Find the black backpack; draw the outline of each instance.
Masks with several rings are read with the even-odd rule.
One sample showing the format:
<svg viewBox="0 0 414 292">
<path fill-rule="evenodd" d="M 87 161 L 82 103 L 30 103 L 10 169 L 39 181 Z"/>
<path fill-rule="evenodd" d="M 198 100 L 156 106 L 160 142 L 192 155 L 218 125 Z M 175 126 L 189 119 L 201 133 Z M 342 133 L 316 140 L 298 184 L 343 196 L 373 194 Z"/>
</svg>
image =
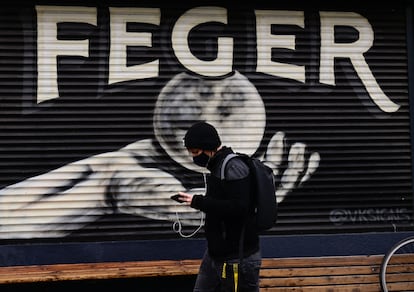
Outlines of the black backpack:
<svg viewBox="0 0 414 292">
<path fill-rule="evenodd" d="M 232 153 L 227 155 L 223 161 L 221 168 L 221 179 L 225 179 L 225 168 L 229 160 L 235 157 L 241 157 L 249 167 L 253 179 L 252 196 L 255 206 L 255 210 L 257 229 L 259 232 L 268 230 L 276 224 L 277 214 L 276 187 L 272 169 L 258 159 L 242 153 Z"/>
</svg>

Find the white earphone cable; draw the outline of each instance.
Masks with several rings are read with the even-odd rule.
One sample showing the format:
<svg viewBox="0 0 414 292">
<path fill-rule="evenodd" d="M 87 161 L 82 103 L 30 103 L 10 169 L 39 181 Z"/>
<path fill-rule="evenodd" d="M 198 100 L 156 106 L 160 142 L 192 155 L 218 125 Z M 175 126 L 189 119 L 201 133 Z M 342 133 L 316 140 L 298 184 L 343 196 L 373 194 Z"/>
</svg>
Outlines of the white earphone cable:
<svg viewBox="0 0 414 292">
<path fill-rule="evenodd" d="M 188 234 L 184 234 L 182 231 L 182 225 L 178 215 L 178 212 L 176 212 L 176 220 L 173 224 L 173 230 L 178 233 L 183 237 L 186 238 L 192 237 L 193 236 L 203 227 L 204 223 L 204 214 L 205 213 L 201 212 L 200 224 L 192 233 Z"/>
<path fill-rule="evenodd" d="M 205 213 L 200 211 L 201 215 L 200 222 L 199 226 L 191 233 L 189 234 L 184 234 L 182 231 L 182 224 L 179 217 L 177 210 L 176 213 L 176 220 L 173 222 L 173 226 L 172 227 L 175 232 L 179 233 L 181 237 L 188 238 L 194 236 L 204 225 Z M 204 195 L 205 195 L 207 188 L 206 174 L 204 173 L 203 172 L 204 186 Z"/>
</svg>

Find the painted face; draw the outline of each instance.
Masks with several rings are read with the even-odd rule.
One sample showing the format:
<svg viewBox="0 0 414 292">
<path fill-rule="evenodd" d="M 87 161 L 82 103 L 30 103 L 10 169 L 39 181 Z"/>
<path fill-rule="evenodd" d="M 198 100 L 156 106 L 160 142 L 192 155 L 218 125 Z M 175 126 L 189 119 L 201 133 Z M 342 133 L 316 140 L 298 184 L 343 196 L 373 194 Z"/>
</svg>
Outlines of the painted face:
<svg viewBox="0 0 414 292">
<path fill-rule="evenodd" d="M 266 120 L 265 109 L 263 101 L 253 84 L 244 76 L 236 71 L 233 75 L 219 80 L 204 79 L 184 73 L 180 73 L 167 83 L 161 92 L 155 105 L 154 118 L 154 127 L 156 138 L 170 157 L 185 167 L 189 169 L 205 173 L 206 169 L 195 165 L 183 144 L 183 137 L 190 126 L 198 121 L 205 121 L 212 124 L 217 130 L 222 141 L 222 145 L 231 146 L 235 151 L 253 154 L 258 148 L 263 137 Z"/>
</svg>

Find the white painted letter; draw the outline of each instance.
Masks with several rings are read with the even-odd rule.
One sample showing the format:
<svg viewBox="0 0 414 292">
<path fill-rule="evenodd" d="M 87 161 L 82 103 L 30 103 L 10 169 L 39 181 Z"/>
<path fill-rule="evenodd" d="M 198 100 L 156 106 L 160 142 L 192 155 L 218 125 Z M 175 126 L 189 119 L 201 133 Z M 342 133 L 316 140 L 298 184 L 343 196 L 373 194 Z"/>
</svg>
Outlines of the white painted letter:
<svg viewBox="0 0 414 292">
<path fill-rule="evenodd" d="M 37 88 L 37 103 L 59 97 L 57 78 L 57 55 L 74 56 L 80 56 L 89 57 L 89 40 L 57 40 L 57 24 L 64 22 L 89 23 L 96 26 L 96 8 L 84 7 L 60 6 L 36 6 L 37 16 L 37 30 L 38 34 L 37 41 L 37 69 L 38 73 Z"/>
<path fill-rule="evenodd" d="M 256 18 L 257 42 L 257 72 L 261 72 L 275 76 L 280 76 L 284 78 L 294 79 L 305 83 L 305 67 L 297 65 L 275 62 L 272 61 L 272 48 L 285 48 L 295 50 L 295 36 L 291 35 L 282 35 L 276 36 L 271 33 L 271 25 L 274 24 L 296 25 L 303 28 L 304 26 L 304 13 L 299 11 L 282 11 L 260 10 L 255 10 Z"/>
<path fill-rule="evenodd" d="M 226 37 L 218 37 L 218 47 L 217 58 L 212 61 L 207 61 L 201 60 L 194 56 L 190 50 L 188 40 L 188 36 L 191 29 L 200 24 L 208 22 L 218 22 L 227 24 L 227 11 L 225 8 L 217 7 L 198 7 L 190 10 L 181 16 L 177 21 L 172 33 L 172 45 L 176 56 L 185 67 L 192 71 L 205 76 L 216 77 L 230 73 L 232 71 L 233 55 L 233 39 Z"/>
<path fill-rule="evenodd" d="M 383 112 L 394 112 L 398 110 L 400 106 L 392 101 L 387 97 L 379 86 L 368 65 L 363 55 L 367 51 L 371 48 L 374 38 L 374 33 L 370 24 L 365 18 L 358 14 L 351 12 L 320 12 L 321 24 L 321 46 L 320 69 L 320 82 L 328 84 L 335 85 L 334 60 L 336 57 L 349 58 L 372 100 Z M 351 43 L 335 43 L 335 39 L 334 32 L 335 26 L 349 26 L 355 28 L 359 33 L 359 39 Z"/>
<path fill-rule="evenodd" d="M 127 67 L 127 46 L 143 46 L 152 47 L 152 37 L 151 33 L 145 32 L 127 32 L 127 23 L 147 23 L 156 25 L 160 25 L 160 9 L 156 8 L 136 8 L 126 7 L 118 8 L 110 7 L 110 14 L 111 46 L 109 60 L 109 84 L 130 80 L 149 78 L 158 76 L 159 64 L 159 59 L 148 63 Z"/>
</svg>

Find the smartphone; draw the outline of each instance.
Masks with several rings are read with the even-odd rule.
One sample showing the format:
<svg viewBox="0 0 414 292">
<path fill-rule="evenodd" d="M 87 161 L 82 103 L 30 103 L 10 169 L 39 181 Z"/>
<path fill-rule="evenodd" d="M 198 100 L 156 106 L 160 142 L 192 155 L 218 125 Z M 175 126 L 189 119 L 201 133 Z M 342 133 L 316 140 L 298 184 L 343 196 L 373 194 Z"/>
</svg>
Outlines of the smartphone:
<svg viewBox="0 0 414 292">
<path fill-rule="evenodd" d="M 179 203 L 183 203 L 185 201 L 180 200 L 180 196 L 181 198 L 180 194 L 176 194 L 170 197 L 170 198 L 175 201 Z"/>
</svg>

